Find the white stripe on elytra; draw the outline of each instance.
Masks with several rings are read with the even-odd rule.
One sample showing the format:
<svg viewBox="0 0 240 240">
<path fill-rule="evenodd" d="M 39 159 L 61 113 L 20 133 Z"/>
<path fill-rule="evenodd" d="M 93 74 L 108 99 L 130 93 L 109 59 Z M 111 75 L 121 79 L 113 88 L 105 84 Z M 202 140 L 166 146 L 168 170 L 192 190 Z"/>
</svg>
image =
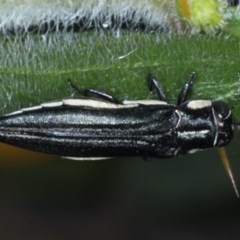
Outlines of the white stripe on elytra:
<svg viewBox="0 0 240 240">
<path fill-rule="evenodd" d="M 119 109 L 136 107 L 140 105 L 140 104 L 145 105 L 166 105 L 167 103 L 162 101 L 154 100 L 147 100 L 125 101 L 121 104 L 112 103 L 103 101 L 88 99 L 67 99 L 63 100 L 63 105 L 70 106 L 78 106 L 94 108 L 101 109 Z"/>
<path fill-rule="evenodd" d="M 120 109 L 131 108 L 136 107 L 140 105 L 167 105 L 167 103 L 162 101 L 156 100 L 140 100 L 132 101 L 126 100 L 125 102 L 124 100 L 122 104 L 119 104 L 108 102 L 98 100 L 88 99 L 64 99 L 61 101 L 51 102 L 47 103 L 43 103 L 40 105 L 35 106 L 27 108 L 24 108 L 5 115 L 6 116 L 16 115 L 21 113 L 26 112 L 37 110 L 44 108 L 55 108 L 63 106 L 64 106 L 85 107 L 99 109 Z"/>
<path fill-rule="evenodd" d="M 61 156 L 62 158 L 70 160 L 81 161 L 93 161 L 106 160 L 114 158 L 115 157 L 77 157 L 65 156 Z"/>
</svg>

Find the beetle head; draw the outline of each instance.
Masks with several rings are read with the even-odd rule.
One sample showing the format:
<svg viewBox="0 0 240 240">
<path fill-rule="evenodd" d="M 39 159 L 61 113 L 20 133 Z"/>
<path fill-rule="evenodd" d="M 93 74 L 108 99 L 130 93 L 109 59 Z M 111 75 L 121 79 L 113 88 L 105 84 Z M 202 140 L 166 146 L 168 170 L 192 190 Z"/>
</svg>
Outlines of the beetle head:
<svg viewBox="0 0 240 240">
<path fill-rule="evenodd" d="M 221 147 L 226 145 L 229 144 L 233 137 L 233 133 L 232 114 L 231 110 L 224 101 L 215 101 L 213 103 L 212 101 L 212 106 L 213 114 L 216 128 L 216 133 L 214 143 L 215 146 Z"/>
</svg>

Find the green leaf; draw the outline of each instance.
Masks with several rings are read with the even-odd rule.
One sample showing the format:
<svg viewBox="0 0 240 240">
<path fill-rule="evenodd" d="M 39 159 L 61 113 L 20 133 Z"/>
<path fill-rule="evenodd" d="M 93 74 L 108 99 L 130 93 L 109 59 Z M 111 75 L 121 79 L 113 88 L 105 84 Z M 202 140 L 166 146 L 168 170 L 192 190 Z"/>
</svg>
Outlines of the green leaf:
<svg viewBox="0 0 240 240">
<path fill-rule="evenodd" d="M 62 33 L 43 36 L 35 35 L 29 35 L 25 37 L 2 37 L 0 48 L 0 64 L 1 68 L 0 91 L 1 114 L 16 110 L 22 107 L 26 107 L 71 96 L 73 92 L 66 80 L 71 79 L 76 85 L 87 88 L 96 88 L 113 94 L 120 99 L 156 98 L 156 94 L 151 95 L 146 86 L 146 76 L 150 72 L 160 79 L 170 102 L 175 103 L 179 90 L 192 71 L 197 72 L 197 77 L 192 98 L 215 99 L 223 99 L 232 105 L 239 99 L 238 92 L 239 87 L 237 74 L 240 69 L 240 60 L 239 39 L 222 33 L 218 36 L 196 35 L 174 35 L 127 32 L 123 32 L 117 37 L 112 33 L 83 32 L 78 34 L 68 33 Z M 235 110 L 235 117 L 240 119 L 240 110 L 238 106 Z"/>
</svg>

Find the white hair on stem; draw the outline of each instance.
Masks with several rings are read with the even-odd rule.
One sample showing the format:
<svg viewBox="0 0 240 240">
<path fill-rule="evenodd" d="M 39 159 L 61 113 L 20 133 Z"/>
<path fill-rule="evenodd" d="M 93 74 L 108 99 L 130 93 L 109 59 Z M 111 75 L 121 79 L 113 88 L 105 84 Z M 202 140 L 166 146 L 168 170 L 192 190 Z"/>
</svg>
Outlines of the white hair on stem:
<svg viewBox="0 0 240 240">
<path fill-rule="evenodd" d="M 18 33 L 58 31 L 67 31 L 71 30 L 75 27 L 86 29 L 101 27 L 105 28 L 117 28 L 129 24 L 132 28 L 139 29 L 140 26 L 145 25 L 147 30 L 156 29 L 154 30 L 167 31 L 175 30 L 181 25 L 174 6 L 175 2 L 174 0 L 67 0 L 69 1 L 59 0 L 55 1 L 49 0 L 38 1 L 34 0 L 13 0 L 3 1 L 0 1 L 0 33 L 4 34 L 11 33 L 17 34 Z"/>
</svg>

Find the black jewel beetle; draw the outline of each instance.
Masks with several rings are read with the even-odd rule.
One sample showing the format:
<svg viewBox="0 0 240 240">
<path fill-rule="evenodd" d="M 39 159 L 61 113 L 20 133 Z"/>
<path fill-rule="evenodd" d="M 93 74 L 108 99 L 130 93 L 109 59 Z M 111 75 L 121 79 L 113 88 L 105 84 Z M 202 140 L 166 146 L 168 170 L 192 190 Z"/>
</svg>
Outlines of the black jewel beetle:
<svg viewBox="0 0 240 240">
<path fill-rule="evenodd" d="M 136 156 L 162 158 L 173 157 L 180 154 L 185 154 L 208 148 L 224 146 L 231 142 L 233 137 L 232 114 L 230 109 L 223 101 L 197 100 L 186 101 L 186 98 L 192 85 L 194 74 L 192 74 L 182 89 L 178 98 L 177 105 L 168 104 L 165 100 L 165 95 L 159 82 L 154 77 L 149 76 L 149 90 L 156 89 L 160 100 L 148 100 L 124 101 L 121 103 L 112 96 L 94 89 L 88 89 L 84 91 L 86 95 L 90 93 L 94 94 L 97 98 L 93 99 L 81 98 L 76 99 L 72 98 L 50 103 L 44 103 L 38 106 L 27 108 L 5 115 L 0 118 L 0 141 L 20 147 L 28 149 L 67 157 L 82 158 L 116 157 L 123 156 Z"/>
<path fill-rule="evenodd" d="M 9 144 L 28 149 L 57 155 L 77 160 L 87 160 L 118 157 L 140 156 L 144 158 L 167 158 L 182 154 L 192 153 L 201 150 L 214 147 L 221 147 L 230 143 L 233 137 L 232 111 L 224 101 L 198 100 L 187 100 L 187 96 L 191 88 L 195 74 L 192 73 L 180 92 L 176 106 L 165 102 L 166 98 L 160 83 L 155 77 L 149 75 L 149 91 L 156 90 L 160 100 L 143 100 L 119 102 L 116 98 L 104 92 L 93 89 L 87 89 L 83 91 L 84 98 L 72 98 L 23 109 L 0 117 L 0 141 Z M 94 95 L 95 98 L 85 98 L 89 94 Z M 72 87 L 77 88 L 71 83 Z"/>
</svg>

